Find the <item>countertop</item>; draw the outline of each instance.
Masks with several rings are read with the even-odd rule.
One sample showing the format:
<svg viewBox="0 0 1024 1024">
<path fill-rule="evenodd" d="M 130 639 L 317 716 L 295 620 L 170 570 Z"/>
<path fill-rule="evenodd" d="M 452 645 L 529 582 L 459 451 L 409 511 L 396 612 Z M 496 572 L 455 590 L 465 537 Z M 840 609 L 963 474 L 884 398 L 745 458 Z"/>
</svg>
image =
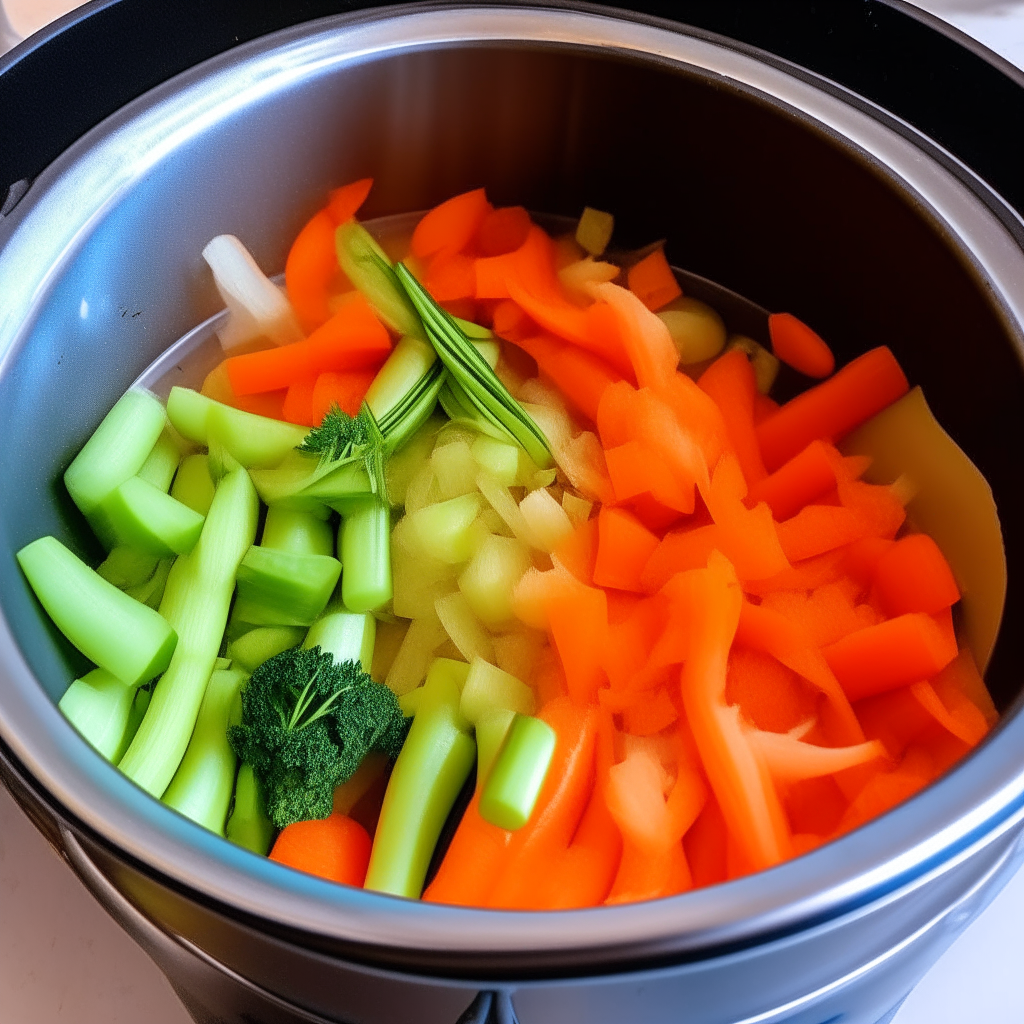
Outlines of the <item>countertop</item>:
<svg viewBox="0 0 1024 1024">
<path fill-rule="evenodd" d="M 20 812 L 8 793 L 0 787 L 0 1024 L 187 1024 L 191 1021 L 161 973 L 97 905 L 71 872 Z M 940 959 L 895 1016 L 893 1024 L 963 1024 L 980 1020 L 988 1024 L 1018 1024 L 1024 1020 L 1024 982 L 1019 955 L 1024 946 L 1024 875 L 1022 871 Z M 1024 2 L 1000 0 L 923 0 L 918 4 L 970 34 L 1024 69 Z M 72 0 L 3 0 L 12 27 L 18 35 L 26 35 L 78 5 Z"/>
</svg>

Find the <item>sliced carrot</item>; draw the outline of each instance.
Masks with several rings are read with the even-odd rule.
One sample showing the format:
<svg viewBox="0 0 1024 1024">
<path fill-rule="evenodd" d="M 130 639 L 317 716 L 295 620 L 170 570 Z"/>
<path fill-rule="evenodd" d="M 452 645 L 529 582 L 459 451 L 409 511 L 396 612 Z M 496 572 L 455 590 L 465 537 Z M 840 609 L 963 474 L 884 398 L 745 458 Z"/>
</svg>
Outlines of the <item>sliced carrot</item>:
<svg viewBox="0 0 1024 1024">
<path fill-rule="evenodd" d="M 778 524 L 777 535 L 783 551 L 791 562 L 799 562 L 851 544 L 869 535 L 872 527 L 857 511 L 838 505 L 808 504 L 794 516 L 784 522 Z"/>
<path fill-rule="evenodd" d="M 335 223 L 327 209 L 317 212 L 300 231 L 289 251 L 285 268 L 285 284 L 288 297 L 303 330 L 308 333 L 329 319 L 331 315 L 329 304 L 332 283 L 340 272 L 335 247 Z"/>
<path fill-rule="evenodd" d="M 727 878 L 726 855 L 727 832 L 724 818 L 715 796 L 711 795 L 691 828 L 684 837 L 683 844 L 692 875 L 694 887 L 699 888 L 724 882 Z"/>
<path fill-rule="evenodd" d="M 640 576 L 640 584 L 645 592 L 653 593 L 659 590 L 677 573 L 706 567 L 711 550 L 721 547 L 718 527 L 714 524 L 693 529 L 682 529 L 666 534 L 643 567 Z"/>
<path fill-rule="evenodd" d="M 570 577 L 568 586 L 563 580 L 552 586 L 544 597 L 544 605 L 550 634 L 561 659 L 569 692 L 574 700 L 584 703 L 592 701 L 605 677 L 601 662 L 608 632 L 607 601 L 604 591 L 594 587 L 587 587 Z"/>
<path fill-rule="evenodd" d="M 786 811 L 795 833 L 812 834 L 820 838 L 829 836 L 836 828 L 849 803 L 833 777 L 823 776 L 803 780 L 788 786 L 784 800 Z M 797 847 L 797 835 L 794 835 L 794 847 Z"/>
<path fill-rule="evenodd" d="M 418 223 L 413 233 L 410 247 L 413 256 L 424 259 L 441 251 L 462 252 L 473 238 L 485 218 L 492 208 L 486 197 L 485 191 L 481 188 L 452 197 L 430 210 Z"/>
<path fill-rule="evenodd" d="M 631 514 L 623 509 L 604 507 L 600 510 L 598 521 L 598 547 L 594 570 L 594 583 L 600 586 L 641 593 L 640 574 L 647 561 L 659 544 L 658 538 L 649 531 Z"/>
<path fill-rule="evenodd" d="M 541 334 L 519 339 L 510 339 L 535 359 L 541 372 L 551 379 L 576 411 L 581 413 L 592 422 L 596 422 L 600 400 L 604 392 L 610 385 L 622 380 L 621 374 L 597 356 L 561 341 L 550 335 Z"/>
<path fill-rule="evenodd" d="M 270 859 L 295 869 L 339 883 L 359 887 L 364 883 L 371 850 L 371 840 L 365 829 L 351 818 L 332 813 L 327 819 L 296 822 L 285 827 L 278 836 L 269 855 Z"/>
<path fill-rule="evenodd" d="M 895 769 L 878 771 L 856 797 L 843 816 L 836 830 L 837 834 L 841 835 L 884 813 L 918 792 L 934 778 L 935 772 L 931 758 L 922 750 L 909 750 L 899 765 Z"/>
<path fill-rule="evenodd" d="M 819 746 L 799 739 L 789 734 L 751 730 L 749 739 L 766 765 L 771 776 L 780 784 L 787 785 L 809 778 L 830 775 L 885 758 L 885 748 L 881 742 L 874 740 L 851 746 L 837 747 Z"/>
<path fill-rule="evenodd" d="M 455 300 L 474 298 L 476 293 L 476 278 L 473 260 L 461 253 L 443 249 L 432 258 L 428 266 L 424 284 L 434 299 L 440 303 L 449 303 Z"/>
<path fill-rule="evenodd" d="M 477 232 L 475 242 L 482 257 L 493 257 L 513 252 L 524 243 L 532 223 L 528 212 L 522 206 L 496 208 L 485 216 Z"/>
<path fill-rule="evenodd" d="M 883 553 L 875 568 L 874 581 L 880 602 L 888 615 L 896 616 L 909 612 L 935 613 L 956 603 L 960 598 L 959 589 L 947 562 L 935 541 L 925 534 L 912 534 L 897 541 Z"/>
<path fill-rule="evenodd" d="M 855 359 L 828 380 L 801 394 L 784 405 L 774 414 L 761 422 L 756 429 L 765 465 L 769 472 L 774 471 L 816 439 L 839 440 L 855 428 L 905 394 L 910 389 L 907 380 L 891 351 L 883 346 L 872 350 Z"/>
<path fill-rule="evenodd" d="M 734 646 L 729 656 L 726 695 L 727 703 L 740 706 L 745 717 L 759 729 L 774 732 L 786 732 L 815 716 L 818 694 L 791 669 L 763 651 Z"/>
<path fill-rule="evenodd" d="M 617 690 L 633 686 L 633 681 L 644 667 L 662 634 L 670 622 L 669 613 L 670 603 L 663 595 L 656 595 L 648 599 L 636 600 L 622 614 L 620 609 L 615 609 L 617 614 L 613 615 L 611 609 L 616 602 L 610 602 L 608 642 L 605 646 L 602 662 L 612 687 Z M 620 705 L 624 708 L 631 701 L 627 700 Z"/>
<path fill-rule="evenodd" d="M 373 183 L 373 178 L 363 178 L 345 185 L 330 192 L 327 211 L 336 226 L 345 223 L 353 217 L 363 204 L 371 191 Z"/>
<path fill-rule="evenodd" d="M 594 568 L 598 547 L 598 518 L 594 517 L 576 527 L 570 535 L 558 545 L 551 554 L 582 583 L 591 587 L 594 582 Z"/>
<path fill-rule="evenodd" d="M 602 445 L 606 451 L 629 442 L 633 437 L 632 420 L 636 389 L 623 380 L 609 386 L 601 395 L 596 422 Z"/>
<path fill-rule="evenodd" d="M 981 711 L 955 688 L 937 687 L 928 682 L 919 682 L 911 685 L 910 691 L 913 696 L 940 725 L 963 742 L 969 747 L 974 747 L 988 733 L 988 726 Z"/>
<path fill-rule="evenodd" d="M 775 519 L 779 522 L 789 519 L 797 513 L 806 505 L 835 488 L 837 483 L 835 470 L 822 442 L 815 440 L 781 466 L 771 475 L 756 481 L 747 480 L 750 485 L 747 500 L 750 505 L 764 500 L 771 509 Z"/>
<path fill-rule="evenodd" d="M 611 282 L 595 285 L 594 294 L 614 309 L 623 342 L 640 387 L 663 388 L 674 376 L 679 360 L 679 353 L 664 322 L 647 308 L 635 294 Z"/>
<path fill-rule="evenodd" d="M 769 331 L 773 353 L 783 362 L 802 373 L 813 378 L 826 378 L 834 371 L 835 359 L 830 348 L 817 333 L 790 313 L 776 313 L 769 316 Z"/>
<path fill-rule="evenodd" d="M 978 708 L 990 728 L 998 721 L 999 713 L 983 680 L 969 648 L 965 646 L 954 660 L 931 682 L 942 699 L 950 707 L 954 704 L 951 690 L 958 692 Z"/>
<path fill-rule="evenodd" d="M 504 339 L 514 343 L 519 339 L 534 336 L 541 332 L 539 327 L 532 321 L 521 307 L 510 299 L 506 299 L 498 302 L 494 309 L 492 321 L 492 328 L 495 334 Z"/>
<path fill-rule="evenodd" d="M 661 732 L 677 720 L 679 714 L 665 687 L 659 687 L 623 710 L 623 727 L 626 732 L 635 736 L 650 736 Z"/>
<path fill-rule="evenodd" d="M 738 459 L 748 486 L 752 486 L 764 479 L 767 475 L 761 456 L 754 425 L 754 397 L 756 393 L 756 382 L 751 362 L 742 350 L 734 349 L 716 359 L 698 379 L 698 386 L 713 399 L 721 412 L 730 443 Z"/>
<path fill-rule="evenodd" d="M 776 412 L 780 407 L 779 403 L 767 395 L 764 395 L 759 392 L 754 395 L 754 422 L 756 426 Z"/>
<path fill-rule="evenodd" d="M 201 390 L 202 394 L 224 404 L 252 413 L 274 419 L 284 419 L 283 406 L 286 394 L 285 389 L 247 396 L 236 395 L 230 383 L 225 360 L 212 370 L 204 380 Z"/>
<path fill-rule="evenodd" d="M 534 666 L 530 682 L 537 694 L 537 702 L 542 706 L 554 701 L 568 696 L 568 688 L 563 667 L 556 651 L 547 644 L 541 651 Z"/>
<path fill-rule="evenodd" d="M 935 676 L 957 656 L 956 645 L 930 616 L 920 613 L 908 613 L 850 634 L 823 650 L 824 657 L 850 699 L 857 700 Z"/>
<path fill-rule="evenodd" d="M 887 551 L 892 548 L 895 542 L 889 539 L 880 537 L 866 537 L 849 545 L 844 554 L 843 565 L 845 572 L 865 590 L 873 583 L 875 572 L 880 561 Z"/>
<path fill-rule="evenodd" d="M 757 596 L 763 596 L 776 590 L 810 590 L 829 582 L 833 582 L 844 577 L 843 564 L 845 549 L 826 552 L 822 555 L 796 562 L 790 568 L 769 579 L 745 581 L 743 585 L 745 592 Z"/>
<path fill-rule="evenodd" d="M 282 409 L 283 418 L 288 422 L 306 426 L 319 426 L 322 418 L 316 420 L 313 410 L 313 396 L 317 378 L 313 375 L 306 375 L 295 380 L 289 387 L 286 393 Z"/>
<path fill-rule="evenodd" d="M 627 276 L 629 289 L 652 311 L 657 310 L 680 296 L 682 291 L 662 249 L 660 247 L 629 268 Z"/>
<path fill-rule="evenodd" d="M 334 405 L 353 417 L 358 413 L 363 400 L 376 375 L 377 370 L 341 372 L 330 371 L 317 375 L 311 399 L 311 415 L 318 425 Z"/>
<path fill-rule="evenodd" d="M 605 449 L 605 460 L 615 497 L 617 501 L 624 502 L 643 494 L 648 494 L 652 486 L 652 470 L 653 456 L 645 446 L 635 441 L 628 441 L 616 447 Z"/>
</svg>

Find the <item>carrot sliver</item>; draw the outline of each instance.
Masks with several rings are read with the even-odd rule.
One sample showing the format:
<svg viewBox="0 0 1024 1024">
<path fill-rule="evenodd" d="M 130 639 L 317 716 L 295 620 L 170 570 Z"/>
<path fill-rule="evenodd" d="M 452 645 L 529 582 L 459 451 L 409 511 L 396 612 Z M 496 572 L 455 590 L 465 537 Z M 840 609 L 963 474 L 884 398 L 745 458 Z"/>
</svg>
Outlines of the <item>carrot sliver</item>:
<svg viewBox="0 0 1024 1024">
<path fill-rule="evenodd" d="M 444 303 L 476 297 L 476 286 L 475 261 L 461 253 L 443 250 L 435 255 L 428 266 L 424 283 L 426 288 L 437 302 Z"/>
<path fill-rule="evenodd" d="M 545 596 L 544 602 L 549 632 L 561 659 L 569 692 L 573 699 L 581 703 L 592 701 L 605 676 L 601 663 L 608 630 L 607 613 L 607 601 L 604 591 L 593 587 L 586 587 L 570 577 L 571 586 L 560 585 Z"/>
<path fill-rule="evenodd" d="M 644 527 L 633 515 L 623 509 L 602 507 L 598 519 L 598 546 L 594 570 L 594 581 L 596 585 L 640 593 L 642 590 L 640 579 L 641 571 L 659 544 L 658 538 Z"/>
<path fill-rule="evenodd" d="M 756 382 L 752 365 L 743 350 L 734 349 L 717 358 L 698 379 L 698 386 L 714 400 L 722 414 L 729 440 L 738 460 L 748 486 L 752 486 L 767 476 L 761 456 L 754 425 L 754 397 L 756 393 Z"/>
<path fill-rule="evenodd" d="M 313 396 L 317 378 L 313 375 L 306 375 L 294 381 L 287 389 L 282 409 L 283 418 L 288 422 L 305 426 L 319 426 L 322 420 L 314 418 L 313 405 Z"/>
<path fill-rule="evenodd" d="M 510 253 L 519 248 L 525 241 L 532 223 L 528 212 L 521 206 L 492 209 L 483 219 L 477 232 L 475 242 L 477 248 L 483 257 L 493 257 Z"/>
<path fill-rule="evenodd" d="M 822 650 L 825 659 L 851 700 L 857 700 L 935 676 L 957 656 L 956 644 L 930 616 L 920 613 L 908 613 L 850 634 Z"/>
<path fill-rule="evenodd" d="M 895 542 L 880 557 L 874 571 L 874 582 L 880 602 L 888 615 L 896 616 L 909 612 L 936 613 L 956 603 L 961 597 L 950 567 L 935 541 L 925 534 L 911 534 Z"/>
<path fill-rule="evenodd" d="M 665 687 L 660 687 L 624 709 L 623 714 L 623 727 L 625 732 L 635 736 L 650 736 L 661 732 L 679 718 L 678 712 Z"/>
<path fill-rule="evenodd" d="M 947 706 L 954 706 L 950 691 L 954 690 L 961 694 L 981 712 L 986 723 L 990 728 L 998 721 L 999 713 L 977 667 L 970 650 L 965 646 L 954 660 L 931 682 Z"/>
<path fill-rule="evenodd" d="M 770 732 L 752 731 L 749 738 L 774 779 L 778 782 L 788 784 L 810 778 L 829 775 L 885 757 L 885 748 L 882 743 L 876 740 L 845 747 L 824 747 L 805 742 L 790 735 Z"/>
<path fill-rule="evenodd" d="M 970 747 L 975 746 L 988 733 L 988 726 L 982 713 L 955 688 L 945 689 L 941 698 L 937 689 L 930 682 L 919 682 L 910 685 L 910 692 L 926 711 L 944 728 Z"/>
<path fill-rule="evenodd" d="M 555 548 L 552 554 L 576 579 L 587 586 L 593 586 L 594 566 L 598 548 L 598 520 L 595 516 L 574 529 L 572 533 Z"/>
<path fill-rule="evenodd" d="M 377 371 L 353 371 L 345 373 L 330 371 L 318 375 L 312 392 L 310 408 L 312 418 L 319 424 L 334 405 L 350 416 L 356 416 Z"/>
<path fill-rule="evenodd" d="M 454 252 L 461 252 L 473 238 L 492 207 L 486 197 L 485 191 L 481 188 L 452 197 L 430 210 L 418 223 L 412 235 L 411 253 L 419 259 L 424 259 L 444 249 Z"/>
<path fill-rule="evenodd" d="M 359 887 L 364 883 L 371 850 L 371 840 L 365 829 L 350 817 L 332 813 L 327 819 L 296 822 L 285 827 L 278 836 L 268 858 L 283 865 L 339 883 Z"/>
<path fill-rule="evenodd" d="M 856 511 L 840 505 L 808 504 L 794 516 L 777 525 L 777 535 L 783 551 L 791 563 L 803 561 L 850 544 L 863 538 L 870 533 L 870 524 Z"/>
<path fill-rule="evenodd" d="M 330 318 L 331 314 L 329 303 L 331 293 L 330 286 L 340 272 L 335 247 L 335 223 L 326 209 L 316 213 L 301 230 L 289 250 L 285 268 L 285 285 L 288 298 L 304 331 L 308 333 Z"/>
<path fill-rule="evenodd" d="M 679 360 L 679 353 L 664 322 L 655 314 L 632 292 L 610 282 L 594 286 L 595 295 L 606 302 L 614 311 L 623 343 L 640 387 L 662 388 L 674 376 Z"/>
<path fill-rule="evenodd" d="M 201 390 L 202 394 L 224 404 L 252 413 L 274 419 L 284 419 L 283 406 L 286 395 L 285 389 L 245 396 L 236 395 L 230 382 L 225 360 L 212 370 L 204 380 Z"/>
<path fill-rule="evenodd" d="M 352 218 L 364 203 L 372 188 L 374 178 L 363 178 L 330 191 L 327 211 L 336 226 L 343 224 Z"/>
<path fill-rule="evenodd" d="M 786 313 L 776 313 L 769 316 L 768 324 L 773 353 L 783 362 L 802 373 L 813 378 L 826 378 L 834 371 L 835 359 L 830 348 L 817 333 L 793 315 Z"/>
<path fill-rule="evenodd" d="M 629 289 L 652 311 L 658 310 L 681 295 L 682 291 L 661 247 L 645 257 L 629 269 L 627 276 Z"/>
<path fill-rule="evenodd" d="M 712 524 L 692 529 L 687 529 L 670 532 L 662 539 L 645 564 L 640 574 L 640 585 L 646 593 L 653 593 L 661 589 L 675 574 L 706 567 L 710 551 L 721 547 L 718 527 Z"/>
<path fill-rule="evenodd" d="M 910 385 L 891 351 L 883 346 L 867 352 L 845 366 L 829 379 L 796 397 L 758 425 L 756 429 L 765 465 L 769 472 L 774 471 L 816 439 L 839 440 L 862 423 L 907 393 Z"/>
<path fill-rule="evenodd" d="M 763 500 L 770 507 L 776 521 L 781 522 L 790 518 L 800 511 L 803 507 L 836 487 L 836 473 L 821 441 L 815 440 L 770 475 L 760 480 L 750 483 L 747 501 L 751 506 Z"/>
<path fill-rule="evenodd" d="M 692 874 L 693 887 L 699 888 L 725 881 L 727 877 L 726 854 L 727 831 L 723 815 L 716 799 L 713 795 L 708 798 L 702 811 L 683 839 L 683 845 Z"/>
<path fill-rule="evenodd" d="M 738 705 L 746 717 L 759 729 L 772 732 L 785 732 L 796 727 L 816 714 L 817 692 L 788 667 L 771 655 L 759 650 L 735 646 L 729 654 L 726 695 L 727 703 Z"/>
</svg>

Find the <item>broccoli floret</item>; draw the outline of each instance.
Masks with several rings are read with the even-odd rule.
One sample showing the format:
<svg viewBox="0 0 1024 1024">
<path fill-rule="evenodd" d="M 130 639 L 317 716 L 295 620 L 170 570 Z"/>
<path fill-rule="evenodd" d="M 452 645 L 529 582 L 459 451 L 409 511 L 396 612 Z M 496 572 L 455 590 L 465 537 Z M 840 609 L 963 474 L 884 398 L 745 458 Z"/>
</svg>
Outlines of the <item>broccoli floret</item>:
<svg viewBox="0 0 1024 1024">
<path fill-rule="evenodd" d="M 352 775 L 370 750 L 378 750 L 390 757 L 396 757 L 406 734 L 406 723 L 396 697 L 387 687 L 373 681 L 355 660 L 336 664 L 332 656 L 316 648 L 287 650 L 258 666 L 242 693 L 242 723 L 229 729 L 229 740 L 240 761 L 250 764 L 263 794 L 271 821 L 279 829 L 295 821 L 326 818 L 331 814 L 334 788 Z"/>
</svg>

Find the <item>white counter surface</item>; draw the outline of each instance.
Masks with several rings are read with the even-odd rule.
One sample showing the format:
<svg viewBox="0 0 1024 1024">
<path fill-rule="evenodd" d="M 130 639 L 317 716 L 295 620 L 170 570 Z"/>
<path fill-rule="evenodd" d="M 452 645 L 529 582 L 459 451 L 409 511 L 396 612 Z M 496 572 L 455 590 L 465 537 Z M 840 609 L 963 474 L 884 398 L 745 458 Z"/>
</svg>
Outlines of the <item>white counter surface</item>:
<svg viewBox="0 0 1024 1024">
<path fill-rule="evenodd" d="M 105 914 L 17 808 L 8 793 L 0 787 L 0 1024 L 190 1024 L 190 1019 L 160 972 Z M 1022 871 L 955 943 L 908 998 L 892 1024 L 1020 1024 L 1024 1019 L 1024 973 L 1020 967 L 1024 944 L 1024 875 Z M 922 0 L 918 5 L 943 17 L 1024 69 L 1024 2 L 1016 0 Z M 14 30 L 23 36 L 77 5 L 74 0 L 3 0 Z"/>
</svg>

